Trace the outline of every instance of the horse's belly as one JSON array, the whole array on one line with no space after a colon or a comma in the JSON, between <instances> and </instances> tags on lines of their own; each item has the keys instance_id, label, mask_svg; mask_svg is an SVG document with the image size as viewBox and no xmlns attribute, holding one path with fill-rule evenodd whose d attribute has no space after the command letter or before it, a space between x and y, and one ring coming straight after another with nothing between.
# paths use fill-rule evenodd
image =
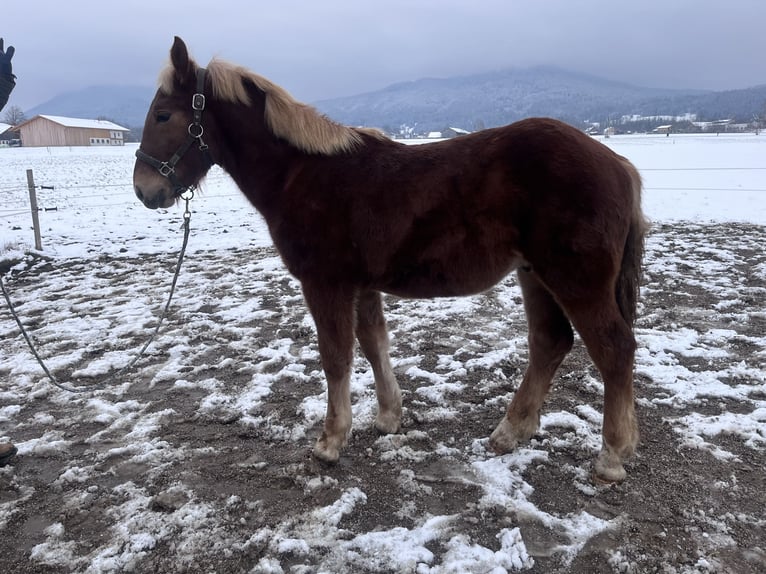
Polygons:
<instances>
[{"instance_id":1,"label":"horse's belly","mask_svg":"<svg viewBox=\"0 0 766 574\"><path fill-rule=\"evenodd\" d=\"M445 261L426 260L409 266L403 266L391 275L390 280L380 287L382 291L402 297L413 298L426 298L471 295L483 292L491 288L513 270L526 264L520 256L502 257L485 256Z\"/></svg>"}]
</instances>

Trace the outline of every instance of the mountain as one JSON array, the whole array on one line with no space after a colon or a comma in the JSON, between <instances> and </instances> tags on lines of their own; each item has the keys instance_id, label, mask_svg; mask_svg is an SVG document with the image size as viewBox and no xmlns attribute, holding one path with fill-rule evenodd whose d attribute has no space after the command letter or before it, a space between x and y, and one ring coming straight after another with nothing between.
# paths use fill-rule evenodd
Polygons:
<instances>
[{"instance_id":1,"label":"mountain","mask_svg":"<svg viewBox=\"0 0 766 574\"><path fill-rule=\"evenodd\" d=\"M39 114L54 115L87 119L95 119L104 118L128 128L135 128L143 126L146 114L156 89L152 87L138 86L94 86L75 91L65 93L55 97L25 112L27 119Z\"/></svg>"},{"instance_id":2,"label":"mountain","mask_svg":"<svg viewBox=\"0 0 766 574\"><path fill-rule=\"evenodd\" d=\"M766 100L766 86L726 92L711 92L695 90L673 90L644 88L550 67L537 67L525 69L512 69L483 74L443 79L426 79L397 84L376 92L318 102L317 106L323 113L345 124L375 126L396 132L401 124L416 125L419 132L443 129L448 126L471 129L503 125L529 116L551 116L577 125L587 121L605 122L610 118L619 118L624 115L682 115L688 112L695 113L702 119L739 118L750 120L755 113L763 113Z\"/></svg>"},{"instance_id":3,"label":"mountain","mask_svg":"<svg viewBox=\"0 0 766 574\"><path fill-rule=\"evenodd\" d=\"M537 67L526 69L512 69L477 75L442 79L423 79L412 82L396 84L377 92L319 102L317 106L329 116L352 125L371 125L397 127L402 124L418 125L419 130L441 129L448 125L470 129L502 125L529 116L551 116L570 121L581 121L598 118L633 109L636 102L654 97L673 97L676 92L640 88L549 67Z\"/></svg>"},{"instance_id":4,"label":"mountain","mask_svg":"<svg viewBox=\"0 0 766 574\"><path fill-rule=\"evenodd\" d=\"M766 85L746 89L720 92L685 90L650 89L551 67L537 67L525 69L512 69L475 75L440 79L427 79L395 84L379 91L353 96L321 101L313 104L323 113L344 124L379 127L395 134L402 125L415 126L418 132L441 130L449 126L472 130L506 124L529 116L551 116L579 125L587 121L606 123L625 115L672 116L695 113L700 120L731 118L749 122L754 115L766 113ZM24 112L28 118L41 114L86 118L107 118L133 130L135 136L139 137L155 88L139 86L95 86L63 94Z\"/></svg>"}]
</instances>

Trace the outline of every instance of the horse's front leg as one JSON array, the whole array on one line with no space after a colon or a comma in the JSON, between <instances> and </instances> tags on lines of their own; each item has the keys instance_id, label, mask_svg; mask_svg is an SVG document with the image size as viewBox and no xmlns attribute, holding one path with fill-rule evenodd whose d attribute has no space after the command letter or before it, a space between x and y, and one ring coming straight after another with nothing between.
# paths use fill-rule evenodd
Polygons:
<instances>
[{"instance_id":1,"label":"horse's front leg","mask_svg":"<svg viewBox=\"0 0 766 574\"><path fill-rule=\"evenodd\" d=\"M303 283L304 296L316 324L321 362L327 381L327 408L323 434L317 441L313 452L316 457L327 462L335 462L339 459L340 451L346 444L351 428L352 421L350 395L350 371L353 358L354 342L354 313L355 295L354 290L336 286Z\"/></svg>"}]
</instances>

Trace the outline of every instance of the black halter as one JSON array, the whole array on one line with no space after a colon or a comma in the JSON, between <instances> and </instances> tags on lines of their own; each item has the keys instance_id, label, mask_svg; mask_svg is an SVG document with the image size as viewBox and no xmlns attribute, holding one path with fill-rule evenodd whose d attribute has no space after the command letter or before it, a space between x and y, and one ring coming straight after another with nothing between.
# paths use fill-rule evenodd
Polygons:
<instances>
[{"instance_id":1,"label":"black halter","mask_svg":"<svg viewBox=\"0 0 766 574\"><path fill-rule=\"evenodd\" d=\"M167 178L173 184L175 193L179 195L185 191L196 188L196 185L184 185L175 174L175 167L182 158L195 142L198 142L199 150L203 152L209 165L214 164L208 153L208 147L202 139L204 129L201 123L203 110L205 109L206 99L204 94L205 68L199 68L197 72L197 90L192 97L193 122L188 127L187 139L178 149L168 161L161 161L145 153L139 148L135 154L138 159L157 169L161 175Z\"/></svg>"}]
</instances>

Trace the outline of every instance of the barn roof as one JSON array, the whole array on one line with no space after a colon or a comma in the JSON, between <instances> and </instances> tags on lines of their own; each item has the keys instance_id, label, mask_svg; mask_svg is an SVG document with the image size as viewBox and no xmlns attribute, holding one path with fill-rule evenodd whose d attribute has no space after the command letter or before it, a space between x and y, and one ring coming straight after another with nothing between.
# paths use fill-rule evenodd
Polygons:
<instances>
[{"instance_id":1,"label":"barn roof","mask_svg":"<svg viewBox=\"0 0 766 574\"><path fill-rule=\"evenodd\" d=\"M2 134L4 133L13 126L9 124L4 123L0 123L0 134Z\"/></svg>"},{"instance_id":2,"label":"barn roof","mask_svg":"<svg viewBox=\"0 0 766 574\"><path fill-rule=\"evenodd\" d=\"M38 115L20 125L28 124L38 118L43 118L66 127L93 129L102 129L129 132L129 129L109 121L63 117L64 116L42 115Z\"/></svg>"}]
</instances>

